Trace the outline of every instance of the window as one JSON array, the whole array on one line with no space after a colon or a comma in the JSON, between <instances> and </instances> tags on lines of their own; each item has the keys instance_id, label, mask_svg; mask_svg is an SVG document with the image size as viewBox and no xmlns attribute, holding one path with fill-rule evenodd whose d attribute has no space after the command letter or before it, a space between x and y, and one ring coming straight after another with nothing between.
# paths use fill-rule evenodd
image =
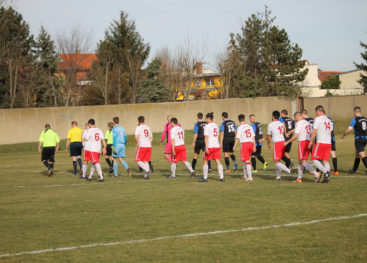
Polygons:
<instances>
[{"instance_id":1,"label":"window","mask_svg":"<svg viewBox=\"0 0 367 263\"><path fill-rule=\"evenodd\" d=\"M206 81L206 85L207 87L211 87L214 86L214 78L207 78Z\"/></svg>"}]
</instances>

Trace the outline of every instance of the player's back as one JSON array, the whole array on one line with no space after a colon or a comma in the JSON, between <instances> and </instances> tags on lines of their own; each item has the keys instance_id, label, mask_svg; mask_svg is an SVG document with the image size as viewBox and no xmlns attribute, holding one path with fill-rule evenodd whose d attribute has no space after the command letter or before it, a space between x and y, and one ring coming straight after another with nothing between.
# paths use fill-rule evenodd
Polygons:
<instances>
[{"instance_id":1,"label":"player's back","mask_svg":"<svg viewBox=\"0 0 367 263\"><path fill-rule=\"evenodd\" d=\"M218 139L219 133L219 129L217 124L212 122L211 122L207 124L204 129L204 135L207 136L208 136L208 148L218 148L220 147Z\"/></svg>"},{"instance_id":2,"label":"player's back","mask_svg":"<svg viewBox=\"0 0 367 263\"><path fill-rule=\"evenodd\" d=\"M200 141L204 141L205 137L204 136L204 129L207 124L208 123L204 121L200 121L196 123L197 129L197 140Z\"/></svg>"},{"instance_id":3,"label":"player's back","mask_svg":"<svg viewBox=\"0 0 367 263\"><path fill-rule=\"evenodd\" d=\"M255 122L251 125L253 129L255 134L255 139L257 143L258 141L259 140L263 138L263 134L262 125L260 122Z\"/></svg>"},{"instance_id":4,"label":"player's back","mask_svg":"<svg viewBox=\"0 0 367 263\"><path fill-rule=\"evenodd\" d=\"M284 127L283 123L277 120L278 121L272 121L268 126L268 135L271 135L274 143L282 141L285 141L284 132Z\"/></svg>"},{"instance_id":5,"label":"player's back","mask_svg":"<svg viewBox=\"0 0 367 263\"><path fill-rule=\"evenodd\" d=\"M251 126L246 123L243 123L238 127L237 132L236 138L238 138L239 139L241 143L249 142L253 142L253 137L255 137L255 134L253 129L252 126Z\"/></svg>"},{"instance_id":6,"label":"player's back","mask_svg":"<svg viewBox=\"0 0 367 263\"><path fill-rule=\"evenodd\" d=\"M317 130L316 138L318 143L329 144L331 144L331 133L333 130L333 125L331 121L327 116L323 115L316 117L315 120L313 127L313 128Z\"/></svg>"},{"instance_id":7,"label":"player's back","mask_svg":"<svg viewBox=\"0 0 367 263\"><path fill-rule=\"evenodd\" d=\"M225 120L221 125L221 131L224 132L224 138L233 138L235 137L236 127L235 122L234 122L231 120Z\"/></svg>"},{"instance_id":8,"label":"player's back","mask_svg":"<svg viewBox=\"0 0 367 263\"><path fill-rule=\"evenodd\" d=\"M88 138L90 150L92 152L101 152L101 140L105 139L104 138L104 135L102 131L98 128L93 127L88 130Z\"/></svg>"},{"instance_id":9,"label":"player's back","mask_svg":"<svg viewBox=\"0 0 367 263\"><path fill-rule=\"evenodd\" d=\"M298 133L298 141L309 141L311 137L310 138L311 130L311 126L309 122L307 122L304 118L296 123L295 132L297 135Z\"/></svg>"},{"instance_id":10,"label":"player's back","mask_svg":"<svg viewBox=\"0 0 367 263\"><path fill-rule=\"evenodd\" d=\"M135 134L137 137L138 135L138 141L139 147L151 147L151 142L152 134L151 130L148 126L144 124L140 124L140 125L136 127Z\"/></svg>"},{"instance_id":11,"label":"player's back","mask_svg":"<svg viewBox=\"0 0 367 263\"><path fill-rule=\"evenodd\" d=\"M180 126L176 126L171 129L171 139L174 139L175 143L174 147L175 146L178 146L186 144L184 142L184 131Z\"/></svg>"},{"instance_id":12,"label":"player's back","mask_svg":"<svg viewBox=\"0 0 367 263\"><path fill-rule=\"evenodd\" d=\"M354 129L354 133L356 138L361 138L359 137L366 138L367 134L367 118L366 118L363 116L357 116L352 120L351 125Z\"/></svg>"},{"instance_id":13,"label":"player's back","mask_svg":"<svg viewBox=\"0 0 367 263\"><path fill-rule=\"evenodd\" d=\"M83 146L85 151L90 151L89 135L89 128L88 128L84 130L83 129L82 139L84 139Z\"/></svg>"},{"instance_id":14,"label":"player's back","mask_svg":"<svg viewBox=\"0 0 367 263\"><path fill-rule=\"evenodd\" d=\"M125 129L122 126L118 125L114 127L112 131L113 132L113 136L115 140L115 144L124 144L126 143L125 139L126 135Z\"/></svg>"}]
</instances>

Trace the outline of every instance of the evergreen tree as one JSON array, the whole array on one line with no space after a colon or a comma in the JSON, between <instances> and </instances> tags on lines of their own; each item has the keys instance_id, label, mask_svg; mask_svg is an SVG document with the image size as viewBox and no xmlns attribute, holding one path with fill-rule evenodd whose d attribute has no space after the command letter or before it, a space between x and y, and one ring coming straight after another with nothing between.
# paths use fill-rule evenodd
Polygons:
<instances>
[{"instance_id":1,"label":"evergreen tree","mask_svg":"<svg viewBox=\"0 0 367 263\"><path fill-rule=\"evenodd\" d=\"M339 89L341 83L338 77L336 76L328 76L326 80L323 81L321 85L321 89L328 89L326 90L333 89Z\"/></svg>"},{"instance_id":2,"label":"evergreen tree","mask_svg":"<svg viewBox=\"0 0 367 263\"><path fill-rule=\"evenodd\" d=\"M354 63L358 70L361 70L365 72L365 74L360 74L361 79L360 77L359 83L364 87L364 93L367 93L367 64L363 63L357 64L358 63ZM367 61L367 44L360 42L360 46L366 51L362 52L361 51L361 56L366 63Z\"/></svg>"}]
</instances>

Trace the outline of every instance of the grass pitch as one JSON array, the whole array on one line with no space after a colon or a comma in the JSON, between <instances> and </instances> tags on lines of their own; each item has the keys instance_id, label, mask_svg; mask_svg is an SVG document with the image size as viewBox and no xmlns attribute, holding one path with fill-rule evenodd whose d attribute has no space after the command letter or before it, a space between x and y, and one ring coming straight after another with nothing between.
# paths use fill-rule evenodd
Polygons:
<instances>
[{"instance_id":1,"label":"grass pitch","mask_svg":"<svg viewBox=\"0 0 367 263\"><path fill-rule=\"evenodd\" d=\"M263 146L263 155L270 165L265 173L258 161L259 174L254 176L254 183L245 183L241 180L242 170L226 176L226 183L219 183L216 169L210 174L208 183L198 183L196 179L189 179L189 174L183 164L178 165L178 179L166 180L171 171L162 154L164 148L158 146L158 135L153 148L153 163L155 170L149 181L144 181L134 161L134 144L131 136L127 148L127 161L135 172L132 178L127 178L124 168L120 165L118 178L105 177L105 183L97 183L97 173L91 183L72 176L72 162L64 150L56 154L55 175L51 178L47 177L34 143L11 146L0 146L1 179L0 192L0 262L367 262L367 217L350 218L275 228L260 228L270 226L367 213L367 177L362 162L357 176L350 176L345 172L351 168L354 160L353 136L349 136L343 141L337 140L337 148L340 176L332 176L329 184L316 184L311 175L306 175L303 184L293 183L296 178L283 177L281 182L276 182L274 166L271 160L271 151ZM181 236L187 234L252 228L254 230L203 235ZM52 251L38 254L6 255L21 252L76 247L70 250ZM187 132L186 140L189 162L192 157L191 142L193 133ZM198 178L202 173L202 162L200 157L197 167ZM297 146L293 143L292 156L296 160ZM102 157L101 162L106 174L107 166ZM78 248L90 244L99 244L92 247ZM124 242L117 244L102 245L112 242ZM171 236L176 238L158 239Z\"/></svg>"}]
</instances>

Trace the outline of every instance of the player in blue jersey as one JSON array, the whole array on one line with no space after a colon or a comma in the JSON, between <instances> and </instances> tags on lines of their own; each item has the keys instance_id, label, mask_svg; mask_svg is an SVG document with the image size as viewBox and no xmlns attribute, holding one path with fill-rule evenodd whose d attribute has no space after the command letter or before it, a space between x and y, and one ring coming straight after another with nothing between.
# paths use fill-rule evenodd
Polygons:
<instances>
[{"instance_id":1,"label":"player in blue jersey","mask_svg":"<svg viewBox=\"0 0 367 263\"><path fill-rule=\"evenodd\" d=\"M113 167L114 177L118 177L118 161L122 162L121 163L125 168L127 172L129 177L131 177L131 171L126 161L124 160L125 156L125 152L127 140L125 129L119 125L119 117L115 117L113 118L114 128L112 129L113 139L113 148L112 146L113 152L112 156L113 158Z\"/></svg>"}]
</instances>

